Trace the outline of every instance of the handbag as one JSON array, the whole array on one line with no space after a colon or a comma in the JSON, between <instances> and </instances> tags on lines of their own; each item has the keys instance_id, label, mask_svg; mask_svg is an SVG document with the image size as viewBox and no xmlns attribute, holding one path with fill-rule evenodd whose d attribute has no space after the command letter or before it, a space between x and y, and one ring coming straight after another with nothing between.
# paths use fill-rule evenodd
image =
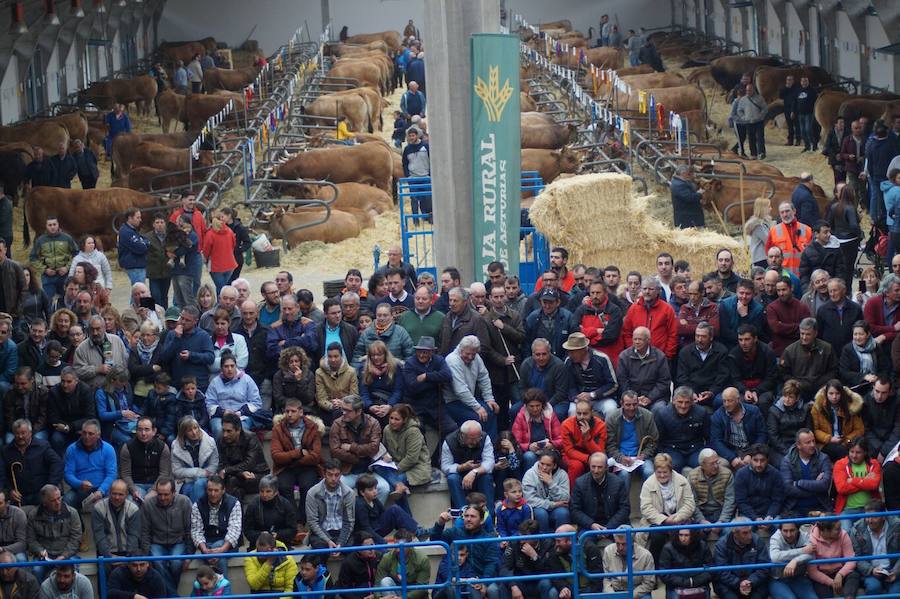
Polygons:
<instances>
[{"instance_id":1,"label":"handbag","mask_svg":"<svg viewBox=\"0 0 900 599\"><path fill-rule=\"evenodd\" d=\"M703 588L680 588L675 590L677 596L681 599L706 599L708 595L707 594L707 589Z\"/></svg>"}]
</instances>

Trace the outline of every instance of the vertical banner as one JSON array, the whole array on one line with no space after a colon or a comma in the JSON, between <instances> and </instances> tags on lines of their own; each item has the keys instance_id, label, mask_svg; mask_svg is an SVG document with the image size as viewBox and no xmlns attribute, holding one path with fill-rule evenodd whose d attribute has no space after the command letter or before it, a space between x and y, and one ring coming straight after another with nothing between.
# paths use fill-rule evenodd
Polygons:
<instances>
[{"instance_id":1,"label":"vertical banner","mask_svg":"<svg viewBox=\"0 0 900 599\"><path fill-rule=\"evenodd\" d=\"M487 277L487 267L490 262L502 261L509 273L518 273L519 258L520 202L521 174L519 70L519 38L513 35L493 34L474 34L471 38L471 99L472 103L474 272L476 280Z\"/></svg>"}]
</instances>

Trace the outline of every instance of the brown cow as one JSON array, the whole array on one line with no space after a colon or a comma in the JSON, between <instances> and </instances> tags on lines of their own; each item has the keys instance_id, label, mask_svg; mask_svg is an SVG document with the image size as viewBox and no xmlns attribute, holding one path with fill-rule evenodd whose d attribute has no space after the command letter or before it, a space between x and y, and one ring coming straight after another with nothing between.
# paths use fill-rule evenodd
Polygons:
<instances>
[{"instance_id":1,"label":"brown cow","mask_svg":"<svg viewBox=\"0 0 900 599\"><path fill-rule=\"evenodd\" d=\"M328 71L328 77L335 77L355 79L362 86L369 86L384 93L381 69L376 64L366 63L354 62L352 63L343 63L335 66Z\"/></svg>"},{"instance_id":2,"label":"brown cow","mask_svg":"<svg viewBox=\"0 0 900 599\"><path fill-rule=\"evenodd\" d=\"M850 97L841 104L838 112L838 116L844 117L846 125L862 116L866 116L872 121L886 117L886 122L890 125L893 115L900 113L900 100L881 100Z\"/></svg>"},{"instance_id":3,"label":"brown cow","mask_svg":"<svg viewBox=\"0 0 900 599\"><path fill-rule=\"evenodd\" d=\"M632 94L619 92L618 98L620 103L626 103L631 95L637 95L639 90L676 87L688 85L688 81L680 75L674 73L664 72L655 72L653 73L623 76L619 78L627 84L632 89ZM599 97L605 97L609 95L614 87L608 82L603 82L598 85Z\"/></svg>"},{"instance_id":4,"label":"brown cow","mask_svg":"<svg viewBox=\"0 0 900 599\"><path fill-rule=\"evenodd\" d=\"M177 122L184 122L184 104L186 96L177 93L170 89L164 91L159 95L157 103L161 128L164 133L169 133L170 126L174 121L177 130Z\"/></svg>"},{"instance_id":5,"label":"brown cow","mask_svg":"<svg viewBox=\"0 0 900 599\"><path fill-rule=\"evenodd\" d=\"M534 123L535 119L526 115L539 115L543 113L522 113L520 148L527 148L558 149L569 143L574 142L577 136L577 128L574 124L565 125L553 123Z\"/></svg>"},{"instance_id":6,"label":"brown cow","mask_svg":"<svg viewBox=\"0 0 900 599\"><path fill-rule=\"evenodd\" d=\"M209 92L220 89L232 91L241 91L255 81L259 73L260 69L254 66L250 66L238 69L209 68L204 71L203 76L203 89Z\"/></svg>"},{"instance_id":7,"label":"brown cow","mask_svg":"<svg viewBox=\"0 0 900 599\"><path fill-rule=\"evenodd\" d=\"M650 88L645 90L648 94L653 96L657 104L662 104L666 110L680 113L692 110L701 110L703 115L708 115L706 95L698 86L690 84L666 88ZM634 111L639 110L639 99L637 94L633 94L625 104L624 108Z\"/></svg>"},{"instance_id":8,"label":"brown cow","mask_svg":"<svg viewBox=\"0 0 900 599\"><path fill-rule=\"evenodd\" d=\"M379 131L383 131L383 120L382 115L383 111L389 104L377 91L369 87L360 87L356 88L334 92L330 95L342 96L355 95L362 97L366 102L368 109L370 126Z\"/></svg>"},{"instance_id":9,"label":"brown cow","mask_svg":"<svg viewBox=\"0 0 900 599\"><path fill-rule=\"evenodd\" d=\"M556 29L562 29L566 31L572 31L573 27L571 21L567 19L564 19L551 22L540 24L538 26L539 31L544 31Z\"/></svg>"},{"instance_id":10,"label":"brown cow","mask_svg":"<svg viewBox=\"0 0 900 599\"><path fill-rule=\"evenodd\" d=\"M354 43L364 44L377 41L383 41L389 50L393 52L399 51L402 47L401 41L402 39L400 33L396 31L383 31L383 32L364 34L359 34L348 37L345 42L349 44L356 44Z\"/></svg>"},{"instance_id":11,"label":"brown cow","mask_svg":"<svg viewBox=\"0 0 900 599\"><path fill-rule=\"evenodd\" d=\"M732 224L741 224L740 199L740 183L738 179L714 179L709 181L701 180L701 186L707 189L702 201L707 206L714 205ZM773 214L777 213L778 205L783 202L789 202L793 192L800 183L800 179L796 177L783 177L769 176L775 185L775 194L771 197L772 210ZM770 188L767 183L760 181L743 180L743 190L745 217L752 213L752 206L755 198L767 196L770 192ZM824 214L830 201L822 188L815 183L812 190L821 214ZM725 214L725 209L731 205L735 206Z\"/></svg>"},{"instance_id":12,"label":"brown cow","mask_svg":"<svg viewBox=\"0 0 900 599\"><path fill-rule=\"evenodd\" d=\"M521 149L521 171L538 171L546 185L554 180L562 173L576 173L581 163L579 155L568 147L561 150L533 149Z\"/></svg>"},{"instance_id":13,"label":"brown cow","mask_svg":"<svg viewBox=\"0 0 900 599\"><path fill-rule=\"evenodd\" d=\"M716 86L716 82L711 73L711 68L708 66L698 68L691 72L687 78L688 82L695 84L703 88L713 88Z\"/></svg>"},{"instance_id":14,"label":"brown cow","mask_svg":"<svg viewBox=\"0 0 900 599\"><path fill-rule=\"evenodd\" d=\"M191 150L187 148L173 148L154 142L146 141L137 145L132 162L132 168L147 166L160 169L168 172L173 171L186 171L192 168L211 167L214 161L213 152L208 150L200 150L198 158L191 160Z\"/></svg>"},{"instance_id":15,"label":"brown cow","mask_svg":"<svg viewBox=\"0 0 900 599\"><path fill-rule=\"evenodd\" d=\"M763 66L758 67L754 74L755 85L758 91L768 102L772 102L779 98L779 89L785 85L786 76L793 76L799 87L801 77L807 77L813 87L830 84L833 80L829 72L820 67L806 65L799 67L785 67Z\"/></svg>"},{"instance_id":16,"label":"brown cow","mask_svg":"<svg viewBox=\"0 0 900 599\"><path fill-rule=\"evenodd\" d=\"M135 103L140 114L148 114L158 91L157 81L152 77L145 75L130 79L116 79L94 82L86 89L79 92L79 100L83 102L90 101L102 109L107 110L112 109L116 103L127 105Z\"/></svg>"},{"instance_id":17,"label":"brown cow","mask_svg":"<svg viewBox=\"0 0 900 599\"><path fill-rule=\"evenodd\" d=\"M342 211L359 210L367 211L375 216L393 208L393 201L390 195L375 187L356 183L348 182L336 184L338 195L331 207ZM328 201L334 199L334 190L328 186L315 186L310 189L306 189L301 197L310 198L316 198Z\"/></svg>"},{"instance_id":18,"label":"brown cow","mask_svg":"<svg viewBox=\"0 0 900 599\"><path fill-rule=\"evenodd\" d=\"M525 92L520 92L520 112L526 112L537 111L537 105L535 100Z\"/></svg>"},{"instance_id":19,"label":"brown cow","mask_svg":"<svg viewBox=\"0 0 900 599\"><path fill-rule=\"evenodd\" d=\"M284 244L289 250L306 241L321 241L325 243L335 243L358 236L361 230L357 218L349 213L338 210L332 210L329 217L324 209L316 207L305 207L286 212L281 208L276 208L272 214L268 229L271 239L283 239ZM292 227L310 224L308 223L320 223L315 225L289 232Z\"/></svg>"},{"instance_id":20,"label":"brown cow","mask_svg":"<svg viewBox=\"0 0 900 599\"><path fill-rule=\"evenodd\" d=\"M113 140L112 157L117 175L125 178L131 170L137 146L144 142L152 142L173 148L189 148L200 134L196 131L184 131L186 132L155 134L147 134L125 133L119 135Z\"/></svg>"},{"instance_id":21,"label":"brown cow","mask_svg":"<svg viewBox=\"0 0 900 599\"><path fill-rule=\"evenodd\" d=\"M61 229L78 239L86 235L98 236L105 247L115 247L116 235L113 230L113 218L131 206L142 208L163 205L160 198L125 188L112 188L83 190L40 186L32 188L26 197L24 209L25 218L23 231L26 246L30 244L29 222L37 235L43 233L47 215L57 215Z\"/></svg>"},{"instance_id":22,"label":"brown cow","mask_svg":"<svg viewBox=\"0 0 900 599\"><path fill-rule=\"evenodd\" d=\"M195 127L198 128L203 126L209 118L217 114L228 105L229 101L234 99L235 109L232 115L236 115L242 113L244 109L244 102L242 98L232 97L220 95L210 95L194 94L185 98L182 118L186 129ZM230 116L227 120L232 120Z\"/></svg>"},{"instance_id":23,"label":"brown cow","mask_svg":"<svg viewBox=\"0 0 900 599\"><path fill-rule=\"evenodd\" d=\"M746 72L753 73L759 66L781 66L781 60L773 57L762 58L744 55L738 56L726 56L715 59L710 64L710 74L724 90L731 91L740 81L742 75Z\"/></svg>"},{"instance_id":24,"label":"brown cow","mask_svg":"<svg viewBox=\"0 0 900 599\"><path fill-rule=\"evenodd\" d=\"M87 139L89 125L87 117L83 112L77 110L51 117L40 119L41 122L50 122L59 124L66 128L69 134L70 140L78 139L84 141Z\"/></svg>"},{"instance_id":25,"label":"brown cow","mask_svg":"<svg viewBox=\"0 0 900 599\"><path fill-rule=\"evenodd\" d=\"M29 164L33 159L34 150L32 144L24 142L0 142L0 153L6 154L13 153L18 153L21 157L25 165Z\"/></svg>"},{"instance_id":26,"label":"brown cow","mask_svg":"<svg viewBox=\"0 0 900 599\"><path fill-rule=\"evenodd\" d=\"M348 44L342 43L326 45L325 51L326 55L341 56L351 55L375 50L386 52L388 51L387 46L382 40L362 44Z\"/></svg>"},{"instance_id":27,"label":"brown cow","mask_svg":"<svg viewBox=\"0 0 900 599\"><path fill-rule=\"evenodd\" d=\"M378 75L378 86L374 87L382 93L388 93L392 79L393 65L391 60L384 54L380 52L372 52L367 55L354 56L340 59L333 63L332 70L337 68L339 72L344 68L350 68L362 66L366 81L370 80L377 69ZM362 87L363 80L359 81Z\"/></svg>"},{"instance_id":28,"label":"brown cow","mask_svg":"<svg viewBox=\"0 0 900 599\"><path fill-rule=\"evenodd\" d=\"M344 115L347 119L347 125L350 130L357 132L371 131L371 125L369 120L370 114L367 102L361 97L357 95L348 95L336 96L331 93L317 98L309 104L302 108L304 113L311 116L336 117ZM308 119L308 125L323 125L330 126L330 123L316 119Z\"/></svg>"},{"instance_id":29,"label":"brown cow","mask_svg":"<svg viewBox=\"0 0 900 599\"><path fill-rule=\"evenodd\" d=\"M620 76L654 73L654 69L650 65L646 64L641 64L643 65L624 67L616 70L617 74Z\"/></svg>"},{"instance_id":30,"label":"brown cow","mask_svg":"<svg viewBox=\"0 0 900 599\"><path fill-rule=\"evenodd\" d=\"M279 179L306 179L329 180L336 183L355 182L372 185L390 194L393 166L393 153L384 143L368 142L363 144L326 148L302 152L279 166L276 172Z\"/></svg>"},{"instance_id":31,"label":"brown cow","mask_svg":"<svg viewBox=\"0 0 900 599\"><path fill-rule=\"evenodd\" d=\"M57 154L60 143L68 146L70 138L67 128L58 122L42 121L34 121L12 126L0 126L0 142L22 142L41 147L48 156Z\"/></svg>"},{"instance_id":32,"label":"brown cow","mask_svg":"<svg viewBox=\"0 0 900 599\"><path fill-rule=\"evenodd\" d=\"M601 47L597 48L591 48L583 50L585 57L586 63L601 68L610 68L617 69L622 63L622 53L619 49L607 47ZM565 66L569 68L576 68L580 66L582 50L576 50L575 55L571 50L567 53L561 53L552 59L553 63Z\"/></svg>"},{"instance_id":33,"label":"brown cow","mask_svg":"<svg viewBox=\"0 0 900 599\"><path fill-rule=\"evenodd\" d=\"M171 174L162 169L146 166L139 166L131 170L124 182L124 186L134 190L146 192L159 191L168 188L185 186L192 183L191 173ZM193 176L193 182L199 187L207 179L207 173L198 173ZM122 182L121 178L112 186L122 186L117 184Z\"/></svg>"}]
</instances>

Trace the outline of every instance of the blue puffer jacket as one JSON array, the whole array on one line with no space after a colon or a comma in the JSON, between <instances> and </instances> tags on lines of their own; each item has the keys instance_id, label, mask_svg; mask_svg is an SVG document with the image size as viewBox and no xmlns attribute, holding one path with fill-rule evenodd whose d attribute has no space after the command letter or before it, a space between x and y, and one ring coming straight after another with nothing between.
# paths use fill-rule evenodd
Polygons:
<instances>
[{"instance_id":1,"label":"blue puffer jacket","mask_svg":"<svg viewBox=\"0 0 900 599\"><path fill-rule=\"evenodd\" d=\"M763 472L759 473L751 466L739 468L734 477L734 483L735 499L740 515L753 519L759 519L768 516L776 517L780 514L784 496L784 488L781 476L776 468L768 464Z\"/></svg>"},{"instance_id":2,"label":"blue puffer jacket","mask_svg":"<svg viewBox=\"0 0 900 599\"><path fill-rule=\"evenodd\" d=\"M206 392L206 405L210 418L221 417L227 409L241 414L242 420L246 420L249 416L243 408L246 406L250 412L254 412L262 408L262 403L258 388L252 378L247 375L242 371L238 371L237 375L229 380L225 380L221 374L212 379Z\"/></svg>"},{"instance_id":3,"label":"blue puffer jacket","mask_svg":"<svg viewBox=\"0 0 900 599\"><path fill-rule=\"evenodd\" d=\"M13 382L14 374L18 367L18 351L17 346L9 337L0 347L0 393L4 393L11 388Z\"/></svg>"},{"instance_id":4,"label":"blue puffer jacket","mask_svg":"<svg viewBox=\"0 0 900 599\"><path fill-rule=\"evenodd\" d=\"M887 216L887 223L891 231L900 232L900 186L895 185L890 181L887 180L880 183L880 188L883 193Z\"/></svg>"},{"instance_id":5,"label":"blue puffer jacket","mask_svg":"<svg viewBox=\"0 0 900 599\"><path fill-rule=\"evenodd\" d=\"M710 444L719 456L730 462L738 455L728 442L728 422L730 418L722 406L711 415L710 424ZM742 403L745 414L742 421L748 443L748 447L756 443L767 443L767 431L760 410L754 405Z\"/></svg>"}]
</instances>

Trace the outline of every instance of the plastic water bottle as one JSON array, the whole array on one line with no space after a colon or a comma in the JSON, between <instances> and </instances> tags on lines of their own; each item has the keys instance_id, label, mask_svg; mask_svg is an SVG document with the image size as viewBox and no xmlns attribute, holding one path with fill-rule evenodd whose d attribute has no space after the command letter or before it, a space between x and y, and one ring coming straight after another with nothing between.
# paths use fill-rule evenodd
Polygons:
<instances>
[{"instance_id":1,"label":"plastic water bottle","mask_svg":"<svg viewBox=\"0 0 900 599\"><path fill-rule=\"evenodd\" d=\"M113 363L113 354L111 344L109 340L105 339L102 346L104 359L104 363L111 366Z\"/></svg>"},{"instance_id":2,"label":"plastic water bottle","mask_svg":"<svg viewBox=\"0 0 900 599\"><path fill-rule=\"evenodd\" d=\"M293 488L293 496L295 503L299 505L301 494L299 485L294 485Z\"/></svg>"}]
</instances>

